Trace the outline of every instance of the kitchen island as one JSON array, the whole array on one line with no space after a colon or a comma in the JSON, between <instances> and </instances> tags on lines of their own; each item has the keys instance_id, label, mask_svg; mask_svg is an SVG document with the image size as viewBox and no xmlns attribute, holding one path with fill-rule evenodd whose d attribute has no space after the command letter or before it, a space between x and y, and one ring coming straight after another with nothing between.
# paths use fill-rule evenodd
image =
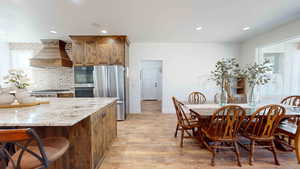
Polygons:
<instances>
[{"instance_id":1,"label":"kitchen island","mask_svg":"<svg viewBox=\"0 0 300 169\"><path fill-rule=\"evenodd\" d=\"M25 128L34 128L41 138L55 136L62 136L66 138L70 141L70 145L69 149L62 158L58 160L49 167L52 169L94 169L99 168L103 160L105 151L108 149L117 134L116 105L116 98L44 98L51 104L44 104L33 107L9 109L0 109L0 126L4 127Z\"/></svg>"}]
</instances>

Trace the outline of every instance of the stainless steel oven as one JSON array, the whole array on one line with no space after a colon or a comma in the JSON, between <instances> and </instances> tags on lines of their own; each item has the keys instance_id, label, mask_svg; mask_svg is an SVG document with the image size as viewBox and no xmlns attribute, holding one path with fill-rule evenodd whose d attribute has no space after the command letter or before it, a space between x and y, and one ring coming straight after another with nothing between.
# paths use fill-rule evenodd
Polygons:
<instances>
[{"instance_id":1,"label":"stainless steel oven","mask_svg":"<svg viewBox=\"0 0 300 169\"><path fill-rule=\"evenodd\" d=\"M74 67L74 75L75 85L88 84L92 84L94 83L93 76L94 67L92 66L81 66L77 67Z\"/></svg>"},{"instance_id":2,"label":"stainless steel oven","mask_svg":"<svg viewBox=\"0 0 300 169\"><path fill-rule=\"evenodd\" d=\"M94 87L75 87L75 97L94 97Z\"/></svg>"},{"instance_id":3,"label":"stainless steel oven","mask_svg":"<svg viewBox=\"0 0 300 169\"><path fill-rule=\"evenodd\" d=\"M92 66L77 66L79 67L74 67L74 71L75 89L75 97L94 97L94 75L93 77L94 67Z\"/></svg>"}]
</instances>

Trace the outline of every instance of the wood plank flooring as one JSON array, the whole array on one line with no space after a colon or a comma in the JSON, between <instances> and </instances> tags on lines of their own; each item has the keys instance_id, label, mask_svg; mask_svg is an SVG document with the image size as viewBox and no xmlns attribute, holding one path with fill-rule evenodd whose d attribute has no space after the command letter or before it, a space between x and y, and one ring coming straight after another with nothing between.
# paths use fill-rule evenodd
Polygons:
<instances>
[{"instance_id":1,"label":"wood plank flooring","mask_svg":"<svg viewBox=\"0 0 300 169\"><path fill-rule=\"evenodd\" d=\"M143 100L145 101L141 101L141 111L144 113L154 114L155 113L161 113L161 101L153 100Z\"/></svg>"},{"instance_id":2,"label":"wood plank flooring","mask_svg":"<svg viewBox=\"0 0 300 169\"><path fill-rule=\"evenodd\" d=\"M191 140L185 140L183 149L179 147L179 137L174 139L174 131L176 122L176 118L175 114L160 114L154 111L153 113L147 110L147 113L139 114L131 114L127 120L122 122L118 122L118 137L115 141L107 154L102 166L100 169L211 169L239 169L235 161L235 157L232 151L220 151L217 155L215 168L210 166L210 161L211 155L206 149L201 149L197 141ZM255 158L254 165L250 166L248 163L248 153L240 148L241 152L243 168L250 169L300 169L300 165L296 161L295 153L288 153L278 152L278 154L281 166L276 166L274 163L272 153L265 150L257 150L255 153Z\"/></svg>"}]
</instances>

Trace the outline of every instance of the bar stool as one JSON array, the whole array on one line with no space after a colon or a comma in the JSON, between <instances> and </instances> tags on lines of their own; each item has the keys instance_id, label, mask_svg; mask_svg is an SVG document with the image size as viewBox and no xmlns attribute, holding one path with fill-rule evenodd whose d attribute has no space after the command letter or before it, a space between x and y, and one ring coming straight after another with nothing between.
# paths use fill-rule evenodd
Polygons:
<instances>
[{"instance_id":1,"label":"bar stool","mask_svg":"<svg viewBox=\"0 0 300 169\"><path fill-rule=\"evenodd\" d=\"M33 129L6 129L4 130L0 130L0 142L2 143L0 146L0 157L2 160L2 164L3 168L10 169L34 169L38 168L41 169L48 168L49 164L60 158L67 150L69 146L69 142L67 139L60 137L54 137L46 138L41 140ZM14 144L18 151L15 154L11 155L9 153L5 148L6 143ZM4 159L8 159L8 161L4 162L3 158Z\"/></svg>"}]
</instances>

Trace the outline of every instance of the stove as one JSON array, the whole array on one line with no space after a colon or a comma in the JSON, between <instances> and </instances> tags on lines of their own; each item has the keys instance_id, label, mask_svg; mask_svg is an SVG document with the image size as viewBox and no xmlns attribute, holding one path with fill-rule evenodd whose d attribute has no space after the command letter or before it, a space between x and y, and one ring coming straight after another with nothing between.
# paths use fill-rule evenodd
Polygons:
<instances>
[{"instance_id":1,"label":"stove","mask_svg":"<svg viewBox=\"0 0 300 169\"><path fill-rule=\"evenodd\" d=\"M47 90L43 90L31 91L34 93L43 93L56 92L54 93L62 92L71 91L69 90L55 90L49 89Z\"/></svg>"},{"instance_id":2,"label":"stove","mask_svg":"<svg viewBox=\"0 0 300 169\"><path fill-rule=\"evenodd\" d=\"M57 97L59 93L74 93L70 90L66 89L56 90L58 89L48 89L46 90L40 90L32 91L31 94L32 96L41 97Z\"/></svg>"}]
</instances>

